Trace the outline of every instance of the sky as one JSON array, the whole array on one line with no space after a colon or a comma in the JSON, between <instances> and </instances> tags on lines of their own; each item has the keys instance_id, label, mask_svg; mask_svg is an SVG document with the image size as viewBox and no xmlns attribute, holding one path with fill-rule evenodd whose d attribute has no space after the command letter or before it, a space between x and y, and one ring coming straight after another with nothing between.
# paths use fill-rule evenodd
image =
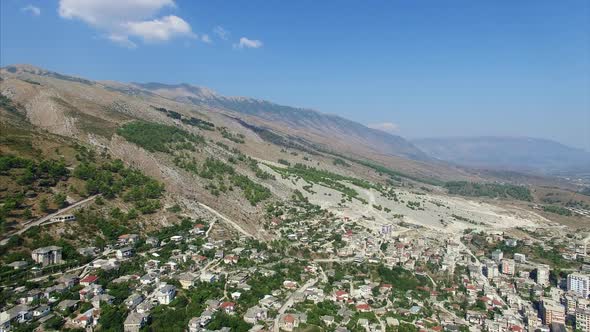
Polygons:
<instances>
[{"instance_id":1,"label":"sky","mask_svg":"<svg viewBox=\"0 0 590 332\"><path fill-rule=\"evenodd\" d=\"M222 94L255 97L291 106L304 107L338 115L409 138L440 136L476 136L480 135L523 136L547 138L590 151L590 1L499 0L495 1L449 0L286 1L84 0L37 1L32 0L1 0L0 5L0 65L27 63L62 73L98 80L175 83L184 82L211 88Z\"/></svg>"}]
</instances>

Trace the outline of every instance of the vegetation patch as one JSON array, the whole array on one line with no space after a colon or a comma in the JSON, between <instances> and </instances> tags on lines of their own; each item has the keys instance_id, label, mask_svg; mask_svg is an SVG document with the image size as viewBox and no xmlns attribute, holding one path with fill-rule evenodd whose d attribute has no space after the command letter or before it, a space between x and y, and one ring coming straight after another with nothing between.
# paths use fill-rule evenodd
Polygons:
<instances>
[{"instance_id":1,"label":"vegetation patch","mask_svg":"<svg viewBox=\"0 0 590 332\"><path fill-rule=\"evenodd\" d=\"M548 206L543 206L543 211L552 213L564 216L572 216L572 212L568 209L563 207L552 205L546 205Z\"/></svg>"},{"instance_id":2,"label":"vegetation patch","mask_svg":"<svg viewBox=\"0 0 590 332\"><path fill-rule=\"evenodd\" d=\"M206 130L213 130L216 126L212 123L198 118L192 117L186 117L179 113L162 107L151 106L156 110L165 114L170 118L180 120L182 123L200 128Z\"/></svg>"},{"instance_id":3,"label":"vegetation patch","mask_svg":"<svg viewBox=\"0 0 590 332\"><path fill-rule=\"evenodd\" d=\"M194 148L194 144L199 144L204 143L204 137L193 134L179 128L172 126L143 121L134 121L125 124L118 129L116 133L123 137L127 140L151 152L161 152L170 153L171 151L186 148L190 149Z\"/></svg>"},{"instance_id":4,"label":"vegetation patch","mask_svg":"<svg viewBox=\"0 0 590 332\"><path fill-rule=\"evenodd\" d=\"M506 198L511 198L524 201L532 201L533 199L530 191L527 187L509 184L491 183L478 183L463 181L453 181L445 183L445 188L448 190L449 194L474 197Z\"/></svg>"},{"instance_id":5,"label":"vegetation patch","mask_svg":"<svg viewBox=\"0 0 590 332\"><path fill-rule=\"evenodd\" d=\"M351 198L355 198L365 202L365 199L359 198L358 192L342 183L342 181L349 182L354 185L362 188L369 189L374 188L380 190L375 186L367 181L334 173L298 163L291 167L283 168L270 166L274 170L283 176L283 177L294 176L298 177L309 183L317 183L330 188L341 192L345 195Z\"/></svg>"},{"instance_id":6,"label":"vegetation patch","mask_svg":"<svg viewBox=\"0 0 590 332\"><path fill-rule=\"evenodd\" d=\"M138 170L126 168L121 160L115 160L109 163L99 164L87 161L83 162L75 168L73 175L76 177L85 181L85 190L87 195L102 194L104 198L111 199L117 197L121 197L124 201L133 203L136 209L145 214L152 213L160 209L161 205L159 201L164 191L164 185L143 174Z\"/></svg>"}]
</instances>

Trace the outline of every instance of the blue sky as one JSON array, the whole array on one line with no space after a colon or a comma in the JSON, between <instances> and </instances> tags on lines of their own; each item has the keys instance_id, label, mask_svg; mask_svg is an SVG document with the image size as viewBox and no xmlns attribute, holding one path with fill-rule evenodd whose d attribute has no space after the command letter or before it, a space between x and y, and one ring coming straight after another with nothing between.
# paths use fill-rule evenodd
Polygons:
<instances>
[{"instance_id":1,"label":"blue sky","mask_svg":"<svg viewBox=\"0 0 590 332\"><path fill-rule=\"evenodd\" d=\"M544 137L590 150L590 2L584 0L558 1L484 1L462 0L434 1L262 1L104 0L58 1L2 0L0 4L0 62L2 66L15 63L29 63L60 72L95 79L130 81L186 82L209 87L223 94L249 96L340 115L367 124L378 126L406 137L497 135Z\"/></svg>"}]
</instances>

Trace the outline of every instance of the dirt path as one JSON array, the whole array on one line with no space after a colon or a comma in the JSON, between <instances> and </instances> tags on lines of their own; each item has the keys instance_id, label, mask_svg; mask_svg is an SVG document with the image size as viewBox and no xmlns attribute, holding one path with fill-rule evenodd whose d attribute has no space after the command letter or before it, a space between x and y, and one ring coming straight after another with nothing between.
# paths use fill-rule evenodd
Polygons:
<instances>
[{"instance_id":1,"label":"dirt path","mask_svg":"<svg viewBox=\"0 0 590 332\"><path fill-rule=\"evenodd\" d=\"M257 238L245 230L239 225L235 222L226 217L218 212L214 209L201 202L197 202L199 205L229 224L234 228L240 233L248 237L250 237Z\"/></svg>"},{"instance_id":2,"label":"dirt path","mask_svg":"<svg viewBox=\"0 0 590 332\"><path fill-rule=\"evenodd\" d=\"M8 241L10 237L15 235L19 235L25 232L29 229L34 226L38 226L44 223L52 218L56 216L67 212L77 207L93 200L100 195L95 195L79 201L69 206L59 210L58 211L38 219L35 221L29 223L23 228L15 232L13 232L4 236L5 237L1 242L0 240L0 245L5 245Z\"/></svg>"}]
</instances>

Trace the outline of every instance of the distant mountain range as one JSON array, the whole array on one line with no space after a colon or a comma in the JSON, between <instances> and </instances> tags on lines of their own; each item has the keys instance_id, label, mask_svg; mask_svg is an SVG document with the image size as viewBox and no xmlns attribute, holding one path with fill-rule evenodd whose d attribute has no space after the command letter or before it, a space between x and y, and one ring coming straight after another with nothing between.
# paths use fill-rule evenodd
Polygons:
<instances>
[{"instance_id":1,"label":"distant mountain range","mask_svg":"<svg viewBox=\"0 0 590 332\"><path fill-rule=\"evenodd\" d=\"M590 172L590 153L580 149L573 148L551 140L525 137L500 137L487 136L481 137L424 138L411 141L423 151L433 157L440 160L471 167L505 170L532 172L551 174L566 172Z\"/></svg>"}]
</instances>

